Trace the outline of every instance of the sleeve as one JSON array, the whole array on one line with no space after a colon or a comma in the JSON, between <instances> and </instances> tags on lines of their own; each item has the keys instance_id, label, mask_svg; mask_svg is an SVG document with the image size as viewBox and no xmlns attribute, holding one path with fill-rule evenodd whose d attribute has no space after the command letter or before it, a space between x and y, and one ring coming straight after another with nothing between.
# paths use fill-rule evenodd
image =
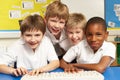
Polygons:
<instances>
[{"instance_id":1,"label":"sleeve","mask_svg":"<svg viewBox=\"0 0 120 80\"><path fill-rule=\"evenodd\" d=\"M77 56L77 51L78 53L77 48L78 47L74 46L70 48L63 57L63 59L67 62L72 62Z\"/></svg>"},{"instance_id":2,"label":"sleeve","mask_svg":"<svg viewBox=\"0 0 120 80\"><path fill-rule=\"evenodd\" d=\"M0 55L0 64L4 64L9 66L13 66L14 63L16 59L15 60L15 55L13 51L13 48L8 48L7 52L2 52L4 53Z\"/></svg>"},{"instance_id":3,"label":"sleeve","mask_svg":"<svg viewBox=\"0 0 120 80\"><path fill-rule=\"evenodd\" d=\"M58 57L56 53L52 43L49 38L46 38L46 45L47 43L46 48L48 56L48 60L49 62L54 60L58 60Z\"/></svg>"},{"instance_id":4,"label":"sleeve","mask_svg":"<svg viewBox=\"0 0 120 80\"><path fill-rule=\"evenodd\" d=\"M116 52L116 48L114 44L113 43L109 43L109 44L105 49L103 53L103 56L110 56L112 58L111 63L115 60Z\"/></svg>"}]
</instances>

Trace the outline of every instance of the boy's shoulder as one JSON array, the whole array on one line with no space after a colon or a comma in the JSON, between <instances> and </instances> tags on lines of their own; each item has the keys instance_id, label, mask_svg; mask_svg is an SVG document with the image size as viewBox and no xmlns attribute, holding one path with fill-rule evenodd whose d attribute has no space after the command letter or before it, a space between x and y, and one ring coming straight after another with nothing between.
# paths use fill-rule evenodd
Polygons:
<instances>
[{"instance_id":1,"label":"boy's shoulder","mask_svg":"<svg viewBox=\"0 0 120 80\"><path fill-rule=\"evenodd\" d=\"M8 46L8 49L18 49L22 47L25 43L25 41L21 38L12 43Z\"/></svg>"},{"instance_id":2,"label":"boy's shoulder","mask_svg":"<svg viewBox=\"0 0 120 80\"><path fill-rule=\"evenodd\" d=\"M103 43L103 47L115 48L116 47L114 43L110 41L104 41Z\"/></svg>"},{"instance_id":3,"label":"boy's shoulder","mask_svg":"<svg viewBox=\"0 0 120 80\"><path fill-rule=\"evenodd\" d=\"M45 35L44 34L42 41L51 41L49 37Z\"/></svg>"},{"instance_id":4,"label":"boy's shoulder","mask_svg":"<svg viewBox=\"0 0 120 80\"><path fill-rule=\"evenodd\" d=\"M53 44L52 43L52 42L50 38L48 36L44 35L42 40L41 43L47 45Z\"/></svg>"},{"instance_id":5,"label":"boy's shoulder","mask_svg":"<svg viewBox=\"0 0 120 80\"><path fill-rule=\"evenodd\" d=\"M78 46L80 48L88 46L86 39L81 40L78 44L77 44L71 47L77 48Z\"/></svg>"}]
</instances>

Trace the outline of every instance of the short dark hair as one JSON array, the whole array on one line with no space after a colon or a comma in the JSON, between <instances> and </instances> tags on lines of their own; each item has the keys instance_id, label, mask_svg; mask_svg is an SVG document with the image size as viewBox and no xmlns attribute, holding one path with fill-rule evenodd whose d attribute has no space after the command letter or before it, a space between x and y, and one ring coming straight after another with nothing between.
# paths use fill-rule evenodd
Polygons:
<instances>
[{"instance_id":1,"label":"short dark hair","mask_svg":"<svg viewBox=\"0 0 120 80\"><path fill-rule=\"evenodd\" d=\"M85 29L86 31L88 27L90 24L99 24L103 25L103 29L106 31L107 31L106 22L103 18L99 17L94 17L90 18L86 24Z\"/></svg>"}]
</instances>

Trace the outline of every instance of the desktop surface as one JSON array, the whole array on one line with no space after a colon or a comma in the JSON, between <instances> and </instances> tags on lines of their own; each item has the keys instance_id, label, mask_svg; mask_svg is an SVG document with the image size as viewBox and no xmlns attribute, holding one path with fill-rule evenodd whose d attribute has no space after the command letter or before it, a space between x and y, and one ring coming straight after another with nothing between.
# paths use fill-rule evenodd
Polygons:
<instances>
[{"instance_id":1,"label":"desktop surface","mask_svg":"<svg viewBox=\"0 0 120 80\"><path fill-rule=\"evenodd\" d=\"M120 67L110 67L108 68L107 68L105 72L104 71L103 75L105 79L103 80L119 80L120 78L120 74L119 76L120 72ZM21 76L17 77L16 77L12 75L4 74L0 73L0 80L20 80L21 78ZM63 72L63 69L59 68L56 69L51 72Z\"/></svg>"}]
</instances>

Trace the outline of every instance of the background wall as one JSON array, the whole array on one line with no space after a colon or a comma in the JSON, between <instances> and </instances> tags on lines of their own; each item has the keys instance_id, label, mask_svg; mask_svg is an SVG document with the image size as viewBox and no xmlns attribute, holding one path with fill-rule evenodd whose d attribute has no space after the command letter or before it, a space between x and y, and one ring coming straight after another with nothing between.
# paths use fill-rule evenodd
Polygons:
<instances>
[{"instance_id":1,"label":"background wall","mask_svg":"<svg viewBox=\"0 0 120 80\"><path fill-rule=\"evenodd\" d=\"M42 15L43 17L46 9L46 6L53 1L56 1L54 0L0 0L0 20L1 18L0 25L0 48L3 48L1 49L6 50L6 47L10 45L14 42L20 38L19 24L19 20L25 19L24 18L28 15L33 14L37 14L35 13Z\"/></svg>"},{"instance_id":2,"label":"background wall","mask_svg":"<svg viewBox=\"0 0 120 80\"><path fill-rule=\"evenodd\" d=\"M99 16L103 18L104 18L104 0L60 0L67 5L70 11L70 13L75 12L83 13L86 17L88 19L94 16Z\"/></svg>"},{"instance_id":3,"label":"background wall","mask_svg":"<svg viewBox=\"0 0 120 80\"><path fill-rule=\"evenodd\" d=\"M70 13L76 12L84 14L86 16L87 20L92 17L94 16L98 16L104 18L105 20L105 9L106 11L105 7L106 9L106 4L108 4L110 3L108 2L113 0L107 0L107 3L105 2L106 0L60 0L67 5L70 11ZM116 30L110 29L111 30L108 29L109 32L108 41L114 41L114 38L117 37L115 36L120 34L120 29L118 30L114 29ZM114 6L110 6L112 7L108 9L112 9L112 10L114 14ZM112 2L115 2L119 0L115 0ZM109 14L108 17L110 17ZM118 4L117 2L116 4ZM119 3L120 5L120 2Z\"/></svg>"},{"instance_id":4,"label":"background wall","mask_svg":"<svg viewBox=\"0 0 120 80\"><path fill-rule=\"evenodd\" d=\"M70 11L70 13L74 12L78 12L82 13L86 16L87 20L92 17L95 16L99 16L103 18L104 18L104 0L60 0L67 5ZM1 49L6 50L6 47L4 46L9 46L10 45L15 41L19 39L20 35L21 34L17 32L13 32L10 34L5 32L1 32L3 33L0 33L0 48L3 48ZM109 41L114 41L114 38L117 36L113 35L109 35L108 40ZM10 36L12 37L7 37Z\"/></svg>"}]
</instances>

